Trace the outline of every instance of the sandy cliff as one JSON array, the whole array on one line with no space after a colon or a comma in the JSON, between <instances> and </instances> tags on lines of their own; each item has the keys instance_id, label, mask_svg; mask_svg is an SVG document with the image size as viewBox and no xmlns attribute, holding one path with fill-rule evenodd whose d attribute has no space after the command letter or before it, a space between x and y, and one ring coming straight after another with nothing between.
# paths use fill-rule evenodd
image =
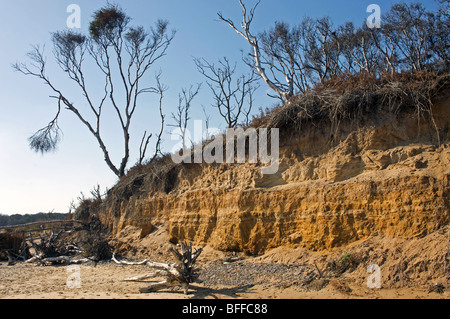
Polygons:
<instances>
[{"instance_id":1,"label":"sandy cliff","mask_svg":"<svg viewBox=\"0 0 450 319\"><path fill-rule=\"evenodd\" d=\"M135 168L113 188L99 210L99 218L116 235L128 225L140 227L142 239L154 230L154 225L166 225L170 241L185 240L219 249L243 251L252 254L261 254L269 249L281 246L301 247L317 251L328 250L376 235L406 238L421 237L438 229L450 222L450 111L448 83L434 98L431 111L419 117L416 106L393 112L375 107L357 121L343 117L337 126L323 119L303 121L300 129L288 126L281 131L280 166L277 175L262 175L258 164L174 164L168 157L155 165Z\"/></svg>"}]
</instances>

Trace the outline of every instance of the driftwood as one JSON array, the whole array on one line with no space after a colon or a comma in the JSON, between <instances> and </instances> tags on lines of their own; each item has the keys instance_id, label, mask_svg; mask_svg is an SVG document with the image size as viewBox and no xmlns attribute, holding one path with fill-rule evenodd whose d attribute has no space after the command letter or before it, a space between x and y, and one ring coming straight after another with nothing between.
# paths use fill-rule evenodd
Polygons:
<instances>
[{"instance_id":1,"label":"driftwood","mask_svg":"<svg viewBox=\"0 0 450 319\"><path fill-rule=\"evenodd\" d=\"M56 263L61 264L79 264L86 263L90 261L92 261L92 259L88 258L78 259L74 259L68 256L62 256L54 257L42 258L38 256L35 256L25 261L25 263L35 263L38 265L52 265Z\"/></svg>"},{"instance_id":2,"label":"driftwood","mask_svg":"<svg viewBox=\"0 0 450 319\"><path fill-rule=\"evenodd\" d=\"M112 250L108 243L100 221L92 215L89 223L76 220L65 220L34 222L26 224L0 227L2 231L6 230L8 233L0 233L0 258L8 257L8 264L13 265L19 259L27 263L35 263L39 265L66 264L79 264L91 261L97 262L98 260L110 259ZM33 253L29 250L32 249Z\"/></svg>"},{"instance_id":3,"label":"driftwood","mask_svg":"<svg viewBox=\"0 0 450 319\"><path fill-rule=\"evenodd\" d=\"M86 258L78 259L67 256L70 254L79 254L83 252L78 246L72 243L67 243L63 240L61 240L61 236L66 232L61 231L56 234L52 231L49 236L40 236L40 243L35 242L31 233L30 234L30 242L35 251L35 256L25 261L25 263L35 263L38 265L69 264L80 264L88 262L92 260L92 258Z\"/></svg>"},{"instance_id":4,"label":"driftwood","mask_svg":"<svg viewBox=\"0 0 450 319\"><path fill-rule=\"evenodd\" d=\"M74 259L70 257L66 256L58 256L60 257L55 257L45 258L40 261L41 264L49 264L51 265L55 263L72 264L80 264L88 262L92 260L88 258L78 259Z\"/></svg>"},{"instance_id":5,"label":"driftwood","mask_svg":"<svg viewBox=\"0 0 450 319\"><path fill-rule=\"evenodd\" d=\"M141 293L155 292L162 289L180 287L183 289L185 294L188 292L189 284L196 281L198 277L198 274L194 266L197 259L202 252L202 248L197 249L192 253L192 243L187 244L183 242L180 244L181 252L171 247L170 251L175 257L177 259L177 263L171 264L161 263L145 260L140 262L118 261L113 253L112 260L118 264L131 265L146 265L157 270L154 272L140 276L127 278L123 281L140 281L151 278L160 277L165 277L165 280L153 284L147 287L139 289Z\"/></svg>"},{"instance_id":6,"label":"driftwood","mask_svg":"<svg viewBox=\"0 0 450 319\"><path fill-rule=\"evenodd\" d=\"M44 237L41 237L40 243L35 243L33 240L32 235L30 232L31 243L36 253L36 256L38 256L42 259L46 257L56 257L62 249L59 247L58 241L63 232L61 231L55 235L56 234L52 231L48 239Z\"/></svg>"},{"instance_id":7,"label":"driftwood","mask_svg":"<svg viewBox=\"0 0 450 319\"><path fill-rule=\"evenodd\" d=\"M81 227L76 227L75 224L85 225L81 222L76 220L53 220L51 221L42 221L18 225L2 226L0 229L3 233L0 236L0 251L7 252L8 264L13 265L17 261L21 260L25 262L41 262L48 258L62 257L59 262L67 262L67 256L71 254L81 253L83 251L73 244L67 244L63 239L61 242L60 237L64 234L68 234ZM34 251L33 255L30 250L32 247ZM57 234L55 230L60 230ZM48 260L43 263L48 263ZM72 230L67 231L68 228Z\"/></svg>"}]
</instances>

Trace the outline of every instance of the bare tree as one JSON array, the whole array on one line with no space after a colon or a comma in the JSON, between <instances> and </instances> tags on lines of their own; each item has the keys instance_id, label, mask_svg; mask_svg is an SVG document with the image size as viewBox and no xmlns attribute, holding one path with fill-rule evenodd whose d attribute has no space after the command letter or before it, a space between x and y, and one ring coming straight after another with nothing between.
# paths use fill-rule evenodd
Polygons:
<instances>
[{"instance_id":1,"label":"bare tree","mask_svg":"<svg viewBox=\"0 0 450 319\"><path fill-rule=\"evenodd\" d=\"M269 70L275 82L286 92L293 92L297 90L304 93L308 87L308 82L305 69L305 61L302 49L303 44L302 39L302 31L300 27L291 27L285 22L276 22L275 27L258 35L261 42L261 49L264 53L265 59L264 66ZM285 82L278 79L279 76L283 77ZM251 64L249 59L247 64Z\"/></svg>"},{"instance_id":2,"label":"bare tree","mask_svg":"<svg viewBox=\"0 0 450 319\"><path fill-rule=\"evenodd\" d=\"M385 21L380 29L370 29L369 31L374 45L383 58L384 62L384 70L393 73L404 70L420 71L429 68L435 68L437 62L443 62L447 69L449 62L449 46L448 33L450 29L450 25L448 21L448 11L443 10L443 5L436 13L427 11L422 4L418 3L407 4L405 3L399 3L394 5L391 9L385 16L383 21Z\"/></svg>"},{"instance_id":3,"label":"bare tree","mask_svg":"<svg viewBox=\"0 0 450 319\"><path fill-rule=\"evenodd\" d=\"M242 115L245 117L246 124L248 124L250 114L253 104L253 94L259 87L256 83L258 79L256 75L253 71L248 75L242 75L235 78L236 68L236 64L232 67L227 58L219 61L219 66L210 63L203 59L195 59L194 61L200 73L206 77L208 86L210 87L214 97L214 105L218 110L220 114L224 119L229 129L238 125Z\"/></svg>"},{"instance_id":4,"label":"bare tree","mask_svg":"<svg viewBox=\"0 0 450 319\"><path fill-rule=\"evenodd\" d=\"M329 17L314 19L305 16L298 26L292 26L282 21L276 22L274 27L256 35L252 32L251 27L259 0L251 10L247 10L243 0L239 0L242 11L242 21L239 26L218 12L219 19L227 24L247 41L251 48L251 53L243 59L265 82L275 92L275 96L286 102L295 94L302 93L318 83L323 83L328 79L339 76L344 73L351 74L362 72L378 76L386 72L393 74L404 70L419 71L427 69L442 71L450 69L449 36L450 25L448 0L436 0L441 4L437 12L428 12L421 3L397 3L384 15L382 27L369 29L366 24L357 29L349 22L335 28Z\"/></svg>"},{"instance_id":5,"label":"bare tree","mask_svg":"<svg viewBox=\"0 0 450 319\"><path fill-rule=\"evenodd\" d=\"M275 27L258 35L254 35L251 30L251 24L254 18L255 11L260 2L259 0L249 12L242 0L238 0L242 9L242 21L239 29L232 20L224 17L222 13L218 13L219 19L225 22L250 44L252 51L244 60L264 81L276 94L282 101L288 101L297 92L305 92L318 79L321 83L328 77L335 76L341 72L340 56L342 48L329 17L316 20L305 18L299 26L291 27L285 22L275 22Z\"/></svg>"},{"instance_id":6,"label":"bare tree","mask_svg":"<svg viewBox=\"0 0 450 319\"><path fill-rule=\"evenodd\" d=\"M342 34L353 32L348 25L335 29L330 18L327 17L315 20L305 17L298 26L291 27L285 22L276 22L275 27L260 34L261 49L264 54L263 64L279 86L293 94L298 93L303 93L318 82L323 83L326 79L340 74L347 70L351 70L353 66L353 57L346 53ZM284 78L285 83L278 79L280 75Z\"/></svg>"},{"instance_id":7,"label":"bare tree","mask_svg":"<svg viewBox=\"0 0 450 319\"><path fill-rule=\"evenodd\" d=\"M211 115L207 113L206 109L205 108L203 104L202 106L202 110L205 117L205 130L206 128L205 135L205 140L209 140L211 137L210 127Z\"/></svg>"},{"instance_id":8,"label":"bare tree","mask_svg":"<svg viewBox=\"0 0 450 319\"><path fill-rule=\"evenodd\" d=\"M411 69L416 71L423 70L427 62L427 54L428 50L427 45L427 38L430 31L426 19L426 10L420 3L415 3L408 5L405 3L400 3L393 6L386 16L387 25L390 25L390 34L401 58L400 61L404 66L405 69Z\"/></svg>"},{"instance_id":9,"label":"bare tree","mask_svg":"<svg viewBox=\"0 0 450 319\"><path fill-rule=\"evenodd\" d=\"M337 65L332 55L337 53L333 51L333 37L332 23L330 18L326 17L321 19L315 20L308 18L305 19L302 24L304 44L304 52L306 59L307 67L314 73L322 84L326 78L337 73ZM310 80L314 82L314 77Z\"/></svg>"},{"instance_id":10,"label":"bare tree","mask_svg":"<svg viewBox=\"0 0 450 319\"><path fill-rule=\"evenodd\" d=\"M102 151L107 165L118 177L124 176L130 155L130 129L132 120L138 105L139 98L145 93L157 93L162 96L161 87L145 87L141 85L144 76L158 60L164 56L175 34L168 31L168 21L158 20L150 32L146 32L143 27L129 27L130 18L118 7L113 5L107 5L96 12L90 26L88 36L72 31L61 31L53 33L52 37L54 58L61 69L79 88L82 96L89 107L90 114L70 101L69 95L58 88L57 83L53 82L46 73L46 61L43 51L36 45L28 55L31 61L30 65L16 63L13 67L21 73L39 78L49 87L53 93L51 97L57 100L57 113L54 119L45 127L30 138L30 147L36 151L44 153L55 149L60 139L60 129L57 122L63 106L75 115L87 128L97 141ZM118 119L123 135L123 150L122 159L118 165L113 163L101 134L102 114L107 104L111 105ZM104 91L96 102L94 96L88 89L85 72L87 67L85 61L88 56L92 58L99 71L103 75ZM149 138L145 132L141 146L140 163L145 156ZM125 96L120 96L122 91Z\"/></svg>"},{"instance_id":11,"label":"bare tree","mask_svg":"<svg viewBox=\"0 0 450 319\"><path fill-rule=\"evenodd\" d=\"M176 113L172 113L172 118L175 122L175 124L169 126L179 129L179 134L182 139L183 149L187 149L187 137L186 135L188 122L190 119L190 111L192 104L192 102L199 92L202 84L198 84L196 88L192 86L188 90L183 88L181 93L179 95L179 99Z\"/></svg>"},{"instance_id":12,"label":"bare tree","mask_svg":"<svg viewBox=\"0 0 450 319\"><path fill-rule=\"evenodd\" d=\"M261 0L259 0L253 8L249 12L243 2L239 0L242 10L242 16L241 29L238 28L232 20L224 17L222 13L218 13L219 19L225 22L248 42L252 49L252 53L249 54L254 61L246 60L252 68L263 80L282 100L287 101L294 95L294 89L292 83L288 83L287 86L283 85L276 79L269 77L263 65L267 63L264 59L259 43L258 37L253 34L250 29L254 18L255 11Z\"/></svg>"},{"instance_id":13,"label":"bare tree","mask_svg":"<svg viewBox=\"0 0 450 319\"><path fill-rule=\"evenodd\" d=\"M444 67L447 72L450 68L450 40L448 35L450 32L450 2L447 0L438 0L440 7L436 13L428 13L428 29L433 31L428 33L428 45L430 50L433 54L436 61L442 61Z\"/></svg>"},{"instance_id":14,"label":"bare tree","mask_svg":"<svg viewBox=\"0 0 450 319\"><path fill-rule=\"evenodd\" d=\"M154 154L152 158L148 161L151 163L162 154L161 150L162 136L164 132L165 122L165 116L163 112L163 104L164 94L168 89L168 87L162 84L160 79L161 75L160 71L156 76L157 85L154 90L159 96L159 113L161 126L160 124L160 130L157 136ZM145 131L141 142L139 151L140 155L139 156L138 165L142 165L145 158L146 153L149 142L153 134L150 134L147 138L147 131Z\"/></svg>"},{"instance_id":15,"label":"bare tree","mask_svg":"<svg viewBox=\"0 0 450 319\"><path fill-rule=\"evenodd\" d=\"M346 71L350 73L355 73L364 72L370 74L376 74L379 70L379 66L382 62L382 58L380 52L376 47L370 32L365 23L361 28L355 30L353 23L350 22L345 24L341 29L339 37L340 37L343 47L342 53L347 63Z\"/></svg>"},{"instance_id":16,"label":"bare tree","mask_svg":"<svg viewBox=\"0 0 450 319\"><path fill-rule=\"evenodd\" d=\"M398 53L396 47L395 40L392 35L392 26L388 24L383 24L379 30L374 28L370 29L370 34L374 44L383 57L384 67L382 71L386 72L390 72L392 75L398 71Z\"/></svg>"}]
</instances>

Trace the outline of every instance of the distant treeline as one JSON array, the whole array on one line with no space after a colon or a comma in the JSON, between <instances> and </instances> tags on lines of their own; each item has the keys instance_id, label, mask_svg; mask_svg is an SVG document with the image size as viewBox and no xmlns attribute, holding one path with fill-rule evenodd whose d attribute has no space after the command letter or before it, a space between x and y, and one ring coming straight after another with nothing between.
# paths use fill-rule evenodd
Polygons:
<instances>
[{"instance_id":1,"label":"distant treeline","mask_svg":"<svg viewBox=\"0 0 450 319\"><path fill-rule=\"evenodd\" d=\"M0 226L4 226L17 225L35 222L37 221L60 220L64 219L69 215L64 213L39 213L35 214L27 214L23 215L19 214L9 215L11 216L0 214Z\"/></svg>"}]
</instances>

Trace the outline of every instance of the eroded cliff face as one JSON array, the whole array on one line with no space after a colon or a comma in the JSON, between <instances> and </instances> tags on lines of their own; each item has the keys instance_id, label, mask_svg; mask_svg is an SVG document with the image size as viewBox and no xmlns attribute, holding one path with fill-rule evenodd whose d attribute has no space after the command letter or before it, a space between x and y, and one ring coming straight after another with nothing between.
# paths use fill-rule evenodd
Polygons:
<instances>
[{"instance_id":1,"label":"eroded cliff face","mask_svg":"<svg viewBox=\"0 0 450 319\"><path fill-rule=\"evenodd\" d=\"M251 254L260 254L269 249L281 246L296 246L314 250L328 250L379 234L397 237L410 238L424 235L450 222L450 104L447 97L434 104L434 123L422 122L413 114L396 117L381 114L361 127L342 124L338 134L312 124L301 129L303 133L282 137L283 141L280 151L280 169L275 175L261 175L260 167L255 164L187 164L168 167L166 174L167 180L162 188L152 187L155 174L151 171L144 171L124 179L113 190L101 208L100 219L115 235L128 225L142 227L141 238L150 234L155 224L166 225L171 241L187 240L199 245L209 245L216 249L244 251ZM441 145L436 142L438 131Z\"/></svg>"}]
</instances>

